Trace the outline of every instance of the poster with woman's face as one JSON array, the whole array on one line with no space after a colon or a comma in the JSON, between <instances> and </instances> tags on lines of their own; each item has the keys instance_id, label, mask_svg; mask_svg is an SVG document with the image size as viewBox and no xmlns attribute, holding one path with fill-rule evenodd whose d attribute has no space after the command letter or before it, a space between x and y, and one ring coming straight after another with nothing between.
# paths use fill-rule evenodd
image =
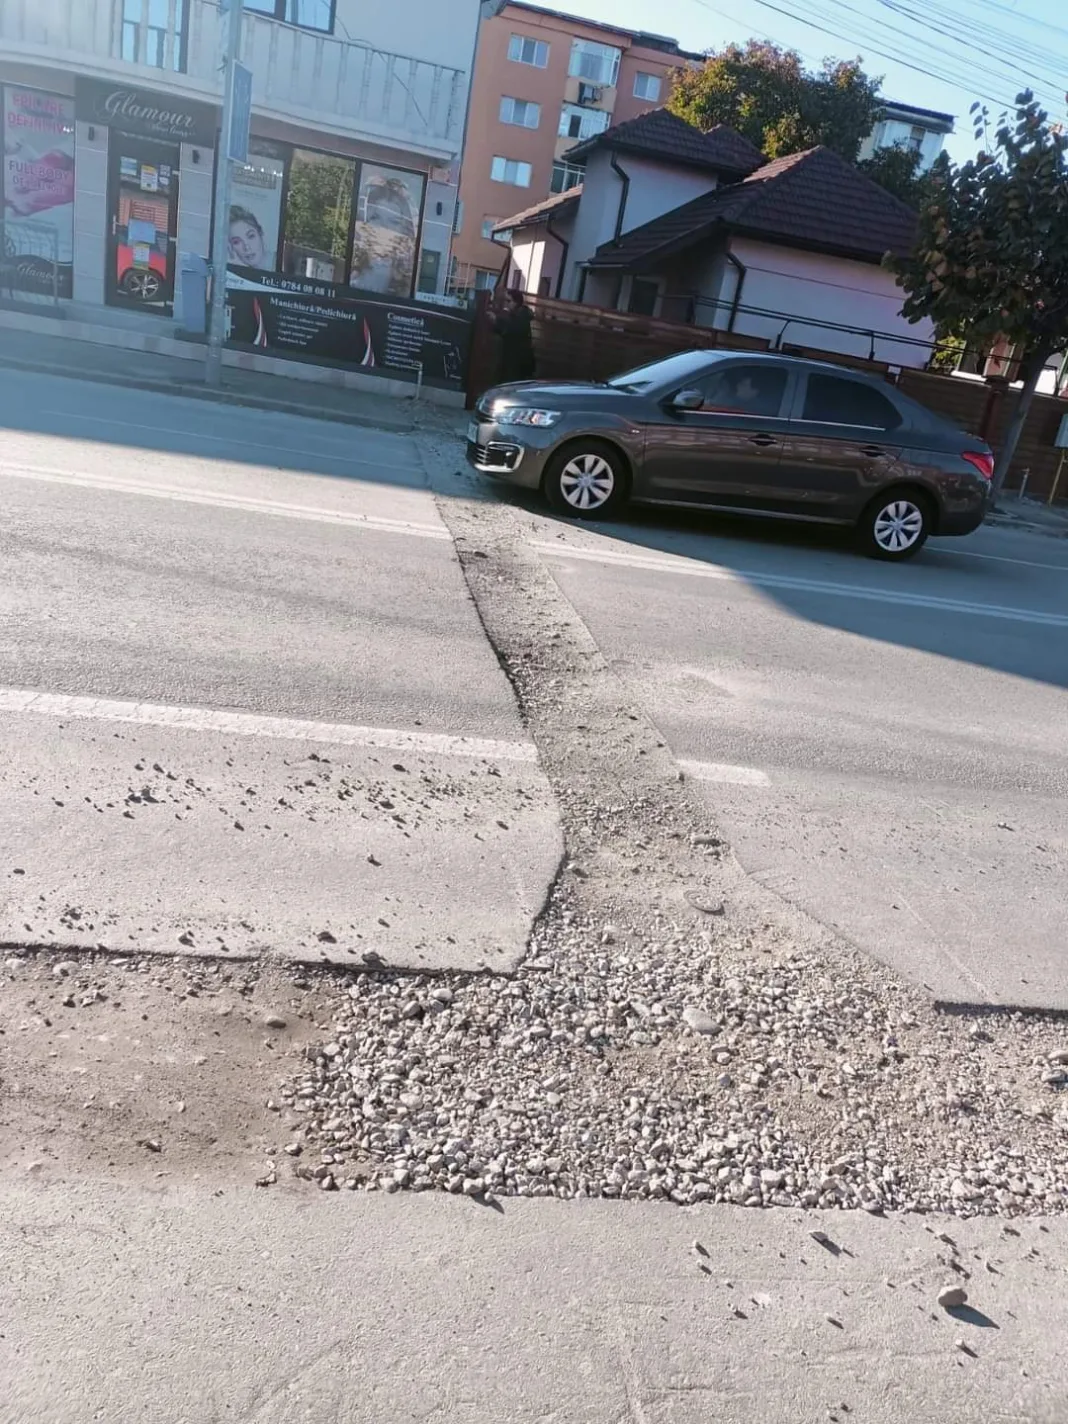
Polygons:
<instances>
[{"instance_id":1,"label":"poster with woman's face","mask_svg":"<svg viewBox=\"0 0 1068 1424\"><path fill-rule=\"evenodd\" d=\"M247 163L235 168L232 184L229 235L229 263L268 271L276 271L285 165L282 158L251 153Z\"/></svg>"},{"instance_id":2,"label":"poster with woman's face","mask_svg":"<svg viewBox=\"0 0 1068 1424\"><path fill-rule=\"evenodd\" d=\"M425 182L424 175L365 163L361 168L354 233L350 286L384 295L407 297L411 294L415 270L419 223Z\"/></svg>"}]
</instances>

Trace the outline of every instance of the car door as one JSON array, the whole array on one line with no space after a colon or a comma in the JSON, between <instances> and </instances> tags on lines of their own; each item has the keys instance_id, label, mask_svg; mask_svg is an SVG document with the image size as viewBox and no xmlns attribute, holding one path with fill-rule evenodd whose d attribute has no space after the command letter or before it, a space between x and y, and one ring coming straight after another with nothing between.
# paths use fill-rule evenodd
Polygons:
<instances>
[{"instance_id":1,"label":"car door","mask_svg":"<svg viewBox=\"0 0 1068 1424\"><path fill-rule=\"evenodd\" d=\"M891 389L884 390L874 382L838 372L807 369L798 383L793 414L778 470L776 508L783 513L824 519L855 520L875 490L907 474L908 419L894 402Z\"/></svg>"},{"instance_id":2,"label":"car door","mask_svg":"<svg viewBox=\"0 0 1068 1424\"><path fill-rule=\"evenodd\" d=\"M788 429L794 376L787 362L743 359L717 361L715 365L687 380L685 390L700 392L703 402L699 409L679 409L670 402L676 391L653 410L646 431L645 455L640 497L656 501L743 507L753 504L754 492L773 485Z\"/></svg>"}]
</instances>

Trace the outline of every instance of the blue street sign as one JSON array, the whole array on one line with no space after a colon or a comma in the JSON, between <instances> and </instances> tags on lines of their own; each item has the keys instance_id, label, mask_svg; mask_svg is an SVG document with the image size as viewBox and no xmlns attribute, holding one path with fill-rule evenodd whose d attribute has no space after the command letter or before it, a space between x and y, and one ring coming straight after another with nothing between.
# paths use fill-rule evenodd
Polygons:
<instances>
[{"instance_id":1,"label":"blue street sign","mask_svg":"<svg viewBox=\"0 0 1068 1424\"><path fill-rule=\"evenodd\" d=\"M233 83L229 131L227 136L226 155L232 162L246 163L248 158L252 100L252 71L240 63L235 63L233 67Z\"/></svg>"}]
</instances>

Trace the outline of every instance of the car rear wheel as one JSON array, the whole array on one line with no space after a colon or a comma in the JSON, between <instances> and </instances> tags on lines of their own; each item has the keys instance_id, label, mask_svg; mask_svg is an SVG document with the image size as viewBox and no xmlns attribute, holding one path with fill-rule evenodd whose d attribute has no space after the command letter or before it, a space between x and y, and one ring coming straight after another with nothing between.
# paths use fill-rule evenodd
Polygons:
<instances>
[{"instance_id":1,"label":"car rear wheel","mask_svg":"<svg viewBox=\"0 0 1068 1424\"><path fill-rule=\"evenodd\" d=\"M626 473L623 461L618 452L606 443L592 439L568 446L555 456L548 467L544 480L544 490L549 503L556 512L578 518L605 518L618 511L627 500Z\"/></svg>"},{"instance_id":2,"label":"car rear wheel","mask_svg":"<svg viewBox=\"0 0 1068 1424\"><path fill-rule=\"evenodd\" d=\"M888 490L870 503L857 528L863 549L871 557L886 561L903 561L914 557L924 545L933 527L934 513L931 503L922 493L910 490Z\"/></svg>"},{"instance_id":3,"label":"car rear wheel","mask_svg":"<svg viewBox=\"0 0 1068 1424\"><path fill-rule=\"evenodd\" d=\"M158 275L150 269L129 269L123 276L121 283L122 288L127 294L140 300L148 302L156 300L160 293L162 284Z\"/></svg>"}]
</instances>

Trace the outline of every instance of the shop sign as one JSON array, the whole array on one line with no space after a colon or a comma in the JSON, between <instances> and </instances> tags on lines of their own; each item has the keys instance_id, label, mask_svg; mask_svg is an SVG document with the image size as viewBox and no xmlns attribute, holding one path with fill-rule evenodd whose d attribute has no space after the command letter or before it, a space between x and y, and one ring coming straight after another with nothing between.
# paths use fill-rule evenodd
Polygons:
<instances>
[{"instance_id":1,"label":"shop sign","mask_svg":"<svg viewBox=\"0 0 1068 1424\"><path fill-rule=\"evenodd\" d=\"M113 127L127 134L178 143L186 142L214 148L219 114L214 107L177 95L167 95L126 85L80 77L76 80L76 114L80 121Z\"/></svg>"}]
</instances>

